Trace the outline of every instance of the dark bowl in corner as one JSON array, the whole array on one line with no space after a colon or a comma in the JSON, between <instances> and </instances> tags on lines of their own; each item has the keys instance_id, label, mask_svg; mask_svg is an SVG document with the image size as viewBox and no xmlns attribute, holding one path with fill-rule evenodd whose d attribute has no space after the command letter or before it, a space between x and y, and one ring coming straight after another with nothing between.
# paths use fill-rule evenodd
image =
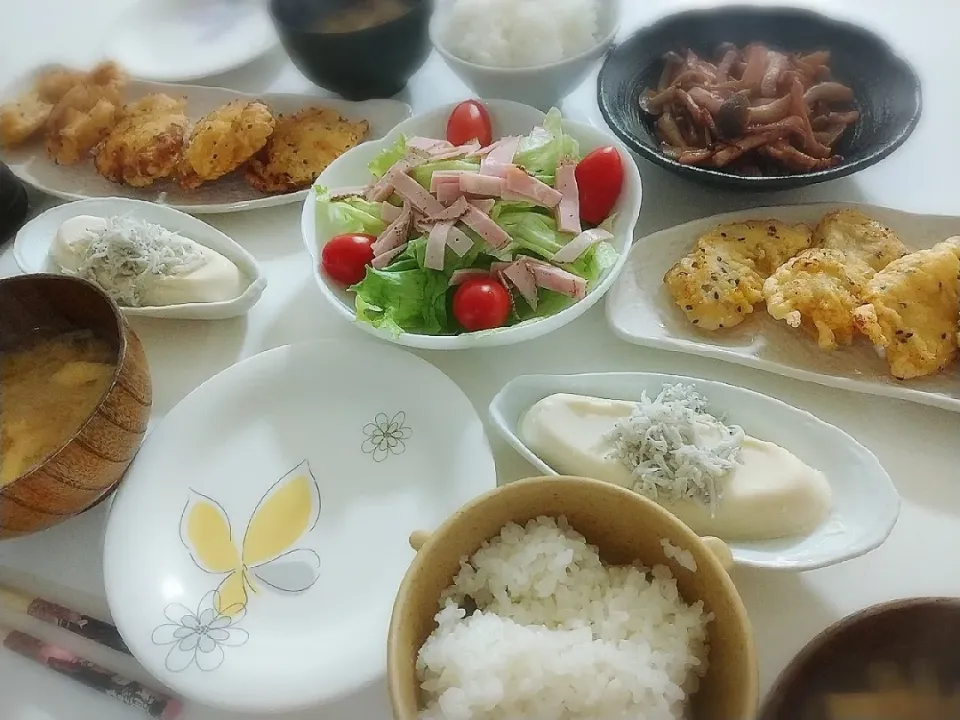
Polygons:
<instances>
[{"instance_id":1,"label":"dark bowl in corner","mask_svg":"<svg viewBox=\"0 0 960 720\"><path fill-rule=\"evenodd\" d=\"M898 55L885 41L864 28L805 10L778 7L732 6L717 9L689 11L671 15L633 34L608 54L598 78L598 104L608 126L636 153L676 174L701 183L759 191L789 189L847 176L881 161L906 141L920 119L922 101L920 81L909 63ZM841 139L837 150L844 159L838 166L825 170L799 174L768 175L757 177L738 175L721 170L681 164L661 153L652 118L642 112L638 103L642 92L657 85L665 52L686 46L711 58L718 45L726 41L740 46L760 41L776 49L798 52L826 49L831 52L830 65L834 79L852 87L860 119Z\"/></svg>"},{"instance_id":2,"label":"dark bowl in corner","mask_svg":"<svg viewBox=\"0 0 960 720\"><path fill-rule=\"evenodd\" d=\"M432 50L428 30L434 0L403 0L409 7L408 12L393 20L354 32L333 33L321 32L320 27L324 19L354 4L356 0L269 0L269 10L283 46L296 67L311 81L350 100L392 97L404 89L409 79L425 62Z\"/></svg>"}]
</instances>

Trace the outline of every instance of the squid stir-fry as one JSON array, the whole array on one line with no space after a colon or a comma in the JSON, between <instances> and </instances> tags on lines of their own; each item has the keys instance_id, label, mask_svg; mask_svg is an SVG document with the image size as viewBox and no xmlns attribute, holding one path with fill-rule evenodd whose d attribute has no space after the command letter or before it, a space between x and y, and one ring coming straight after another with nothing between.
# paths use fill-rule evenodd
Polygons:
<instances>
[{"instance_id":1,"label":"squid stir-fry","mask_svg":"<svg viewBox=\"0 0 960 720\"><path fill-rule=\"evenodd\" d=\"M803 55L784 53L756 43L741 49L727 43L719 47L715 63L703 59L691 50L666 53L658 86L640 95L641 110L656 117L656 131L664 154L682 164L721 168L743 175L762 175L809 172L835 167L843 158L834 151L845 130L859 119L851 88L833 80L829 67L830 51L819 51Z\"/></svg>"}]
</instances>

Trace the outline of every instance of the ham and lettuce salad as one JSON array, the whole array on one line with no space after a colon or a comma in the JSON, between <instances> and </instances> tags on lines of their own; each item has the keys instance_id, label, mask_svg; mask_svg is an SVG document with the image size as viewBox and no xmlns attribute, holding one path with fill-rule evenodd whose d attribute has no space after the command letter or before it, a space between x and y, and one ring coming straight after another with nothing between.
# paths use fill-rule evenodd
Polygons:
<instances>
[{"instance_id":1,"label":"ham and lettuce salad","mask_svg":"<svg viewBox=\"0 0 960 720\"><path fill-rule=\"evenodd\" d=\"M610 243L611 212L623 185L622 161L616 148L604 148L583 159L577 141L562 131L560 112L554 108L527 136L490 138L488 115L486 138L482 129L471 140L457 144L447 139L404 136L370 163L371 180L365 187L333 189L317 186L317 211L322 226L339 234L323 247L321 266L328 276L355 294L357 320L397 333L447 335L503 327L554 314L583 298L617 261L618 253ZM603 151L600 161L589 159Z\"/></svg>"}]
</instances>

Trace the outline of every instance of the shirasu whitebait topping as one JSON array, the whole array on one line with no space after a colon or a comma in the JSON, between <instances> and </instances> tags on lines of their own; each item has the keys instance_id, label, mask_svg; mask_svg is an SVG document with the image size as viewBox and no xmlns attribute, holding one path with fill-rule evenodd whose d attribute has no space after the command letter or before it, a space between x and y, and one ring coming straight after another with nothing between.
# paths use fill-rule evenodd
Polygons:
<instances>
[{"instance_id":1,"label":"shirasu whitebait topping","mask_svg":"<svg viewBox=\"0 0 960 720\"><path fill-rule=\"evenodd\" d=\"M707 411L707 400L690 385L665 385L653 401L644 391L629 417L619 421L609 435L615 447L612 455L630 469L634 477L634 490L657 501L694 500L707 506L712 512L721 500L725 479L736 466L745 434L739 426L725 424Z\"/></svg>"}]
</instances>

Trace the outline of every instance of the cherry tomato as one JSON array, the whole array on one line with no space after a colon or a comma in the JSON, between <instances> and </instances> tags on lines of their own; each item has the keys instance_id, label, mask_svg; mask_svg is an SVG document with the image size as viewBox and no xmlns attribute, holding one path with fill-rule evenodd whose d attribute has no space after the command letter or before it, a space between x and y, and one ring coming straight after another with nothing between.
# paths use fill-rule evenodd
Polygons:
<instances>
[{"instance_id":1,"label":"cherry tomato","mask_svg":"<svg viewBox=\"0 0 960 720\"><path fill-rule=\"evenodd\" d=\"M329 276L342 285L348 286L358 283L364 279L367 265L371 263L374 257L372 246L377 237L366 234L343 234L330 239L323 247L321 255L321 267Z\"/></svg>"},{"instance_id":2,"label":"cherry tomato","mask_svg":"<svg viewBox=\"0 0 960 720\"><path fill-rule=\"evenodd\" d=\"M453 301L453 311L455 319L468 332L497 328L505 324L510 314L511 302L509 293L502 283L492 278L477 277L466 280L456 290Z\"/></svg>"},{"instance_id":3,"label":"cherry tomato","mask_svg":"<svg viewBox=\"0 0 960 720\"><path fill-rule=\"evenodd\" d=\"M456 146L465 144L475 139L484 147L492 144L492 124L486 108L476 100L468 100L457 105L451 113L448 120L446 137L447 141Z\"/></svg>"},{"instance_id":4,"label":"cherry tomato","mask_svg":"<svg viewBox=\"0 0 960 720\"><path fill-rule=\"evenodd\" d=\"M617 149L611 145L591 151L578 164L575 171L579 192L580 213L581 218L594 225L599 225L608 217L621 193L624 181L624 168L622 159Z\"/></svg>"}]
</instances>

